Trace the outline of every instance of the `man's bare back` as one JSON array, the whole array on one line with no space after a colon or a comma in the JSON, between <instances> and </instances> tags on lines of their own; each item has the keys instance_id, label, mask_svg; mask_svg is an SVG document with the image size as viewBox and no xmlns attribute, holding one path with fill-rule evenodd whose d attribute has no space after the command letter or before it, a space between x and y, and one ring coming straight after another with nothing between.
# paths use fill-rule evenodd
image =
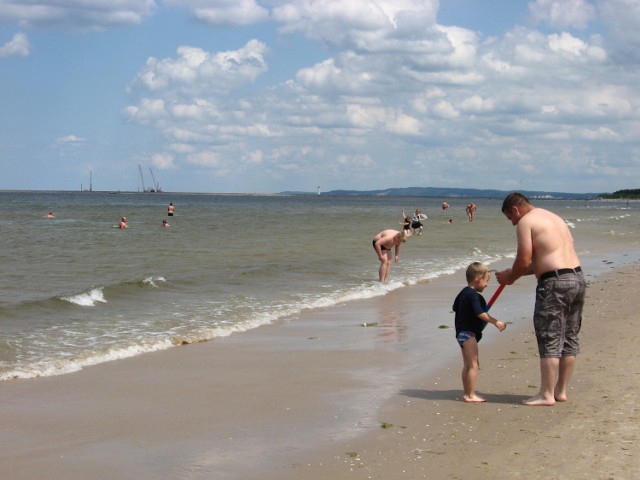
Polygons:
<instances>
[{"instance_id":1,"label":"man's bare back","mask_svg":"<svg viewBox=\"0 0 640 480\"><path fill-rule=\"evenodd\" d=\"M517 234L519 245L521 236L524 242L531 241L531 260L533 273L539 278L544 272L565 268L576 268L580 263L574 248L573 238L565 221L557 215L544 209L535 207L522 217L517 226Z\"/></svg>"}]
</instances>

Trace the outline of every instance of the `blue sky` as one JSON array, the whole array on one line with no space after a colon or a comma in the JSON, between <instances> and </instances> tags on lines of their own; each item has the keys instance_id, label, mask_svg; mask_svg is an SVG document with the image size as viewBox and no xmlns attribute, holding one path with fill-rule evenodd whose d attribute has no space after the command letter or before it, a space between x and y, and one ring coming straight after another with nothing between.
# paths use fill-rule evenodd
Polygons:
<instances>
[{"instance_id":1,"label":"blue sky","mask_svg":"<svg viewBox=\"0 0 640 480\"><path fill-rule=\"evenodd\" d=\"M515 189L575 192L607 192L640 186L640 2L634 0L107 0L0 0L0 189L39 189L72 190L88 187L91 172L94 190L139 190L138 165L142 166L147 188L153 185L149 168L165 191L264 193L345 189L365 190L409 186Z\"/></svg>"}]
</instances>

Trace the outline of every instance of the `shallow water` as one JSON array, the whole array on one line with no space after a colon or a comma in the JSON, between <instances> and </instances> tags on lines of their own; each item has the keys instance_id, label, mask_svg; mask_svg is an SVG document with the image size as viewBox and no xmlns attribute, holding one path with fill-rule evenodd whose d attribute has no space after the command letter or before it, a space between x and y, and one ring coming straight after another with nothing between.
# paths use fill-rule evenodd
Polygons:
<instances>
[{"instance_id":1,"label":"shallow water","mask_svg":"<svg viewBox=\"0 0 640 480\"><path fill-rule=\"evenodd\" d=\"M281 322L306 312L360 299L381 296L394 289L422 283L457 270L476 260L490 263L514 257L515 230L500 212L501 199L472 199L479 206L474 223L468 223L464 209L471 199L447 199L451 207L445 212L440 209L441 199L418 197L386 197L276 196L71 192L0 192L0 233L4 247L0 252L0 379L21 378L70 372L88 365L246 331L268 323ZM588 263L591 272L639 260L640 205L633 202L538 201L538 205L559 213L571 226L582 261ZM378 262L370 243L374 235L385 228L400 228L402 208L409 212L418 207L429 215L423 236L412 236L402 247L400 263L392 268L390 281L382 286L377 280ZM127 216L130 229L117 229L119 217ZM176 206L176 215L168 218L165 209L170 201ZM162 219L169 219L170 228L161 227ZM50 210L57 215L52 220L45 217Z\"/></svg>"}]
</instances>

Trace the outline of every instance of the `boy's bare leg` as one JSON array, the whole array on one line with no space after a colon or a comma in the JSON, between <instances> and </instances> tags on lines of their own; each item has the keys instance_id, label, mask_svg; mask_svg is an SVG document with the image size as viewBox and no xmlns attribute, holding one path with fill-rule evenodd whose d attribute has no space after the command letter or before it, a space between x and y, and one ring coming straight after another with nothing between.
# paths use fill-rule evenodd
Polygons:
<instances>
[{"instance_id":1,"label":"boy's bare leg","mask_svg":"<svg viewBox=\"0 0 640 480\"><path fill-rule=\"evenodd\" d=\"M523 401L523 405L536 406L551 406L555 404L554 392L560 363L560 358L548 357L550 358L541 358L540 360L541 382L539 394Z\"/></svg>"},{"instance_id":2,"label":"boy's bare leg","mask_svg":"<svg viewBox=\"0 0 640 480\"><path fill-rule=\"evenodd\" d=\"M574 369L576 361L576 356L566 356L560 358L559 366L558 379L554 391L554 397L556 401L563 402L567 400L567 393L568 385Z\"/></svg>"},{"instance_id":3,"label":"boy's bare leg","mask_svg":"<svg viewBox=\"0 0 640 480\"><path fill-rule=\"evenodd\" d=\"M464 366L462 372L462 379L464 391L464 401L470 403L476 403L485 402L486 400L476 394L475 389L477 378L479 371L479 357L478 344L475 338L471 337L463 344L462 353L464 362Z\"/></svg>"}]
</instances>

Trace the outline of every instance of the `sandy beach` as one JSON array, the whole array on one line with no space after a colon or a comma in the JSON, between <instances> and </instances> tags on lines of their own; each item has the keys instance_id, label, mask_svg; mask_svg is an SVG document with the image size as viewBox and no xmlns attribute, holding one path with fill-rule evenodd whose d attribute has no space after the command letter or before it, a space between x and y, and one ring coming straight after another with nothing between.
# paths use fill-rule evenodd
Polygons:
<instances>
[{"instance_id":1,"label":"sandy beach","mask_svg":"<svg viewBox=\"0 0 640 480\"><path fill-rule=\"evenodd\" d=\"M187 346L87 368L74 374L0 383L1 479L280 479L318 479L475 478L634 479L640 477L640 463L637 459L640 424L635 398L640 386L640 372L632 338L640 323L635 296L640 288L640 272L637 264L615 270L590 281L582 331L582 346L568 402L549 407L525 407L519 403L536 392L539 380L538 359L530 315L533 304L533 283L528 279L507 289L491 313L510 324L504 333L489 330L480 345L481 370L477 389L489 401L472 406L461 401L460 360L451 329L438 329L453 320L449 303L461 285L459 274L391 293L381 298L364 300L308 314L288 322L202 344ZM431 352L421 349L420 331L442 336L443 349Z\"/></svg>"},{"instance_id":2,"label":"sandy beach","mask_svg":"<svg viewBox=\"0 0 640 480\"><path fill-rule=\"evenodd\" d=\"M531 407L520 405L521 401L537 392L539 376L534 333L526 328L503 338L489 348L480 344L481 368L479 386L488 403L469 405L460 401L460 364L454 363L435 378L430 378L415 387L404 389L381 410L379 429L353 441L328 449L323 458L310 465L299 465L297 473L285 478L324 479L328 478L379 479L399 478L482 479L538 478L569 479L640 479L639 445L640 435L640 413L635 398L640 388L640 369L629 334L640 326L635 294L640 286L638 265L617 270L590 285L582 329L582 350L574 376L569 401L550 407Z\"/></svg>"}]
</instances>

